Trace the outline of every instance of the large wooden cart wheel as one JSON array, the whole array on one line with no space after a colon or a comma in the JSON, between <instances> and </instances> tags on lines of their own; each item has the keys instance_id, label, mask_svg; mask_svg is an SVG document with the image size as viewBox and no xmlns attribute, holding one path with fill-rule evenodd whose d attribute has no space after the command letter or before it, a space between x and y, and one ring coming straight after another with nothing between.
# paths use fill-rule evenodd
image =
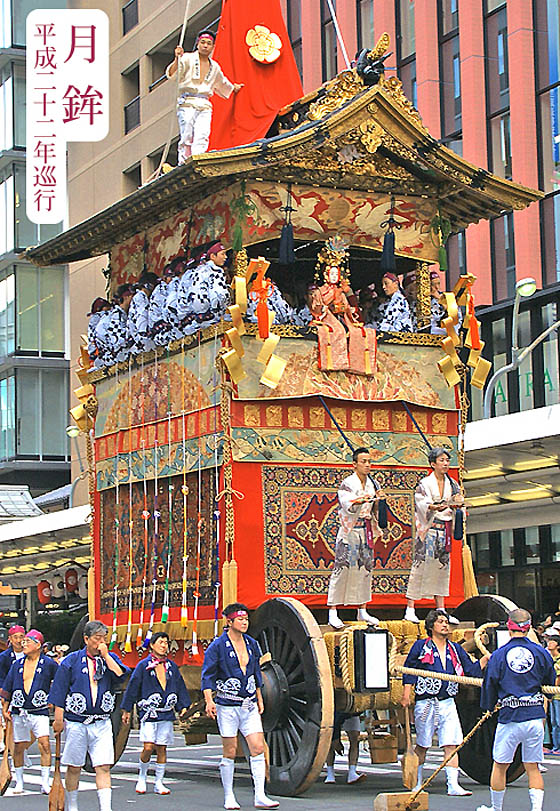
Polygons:
<instances>
[{"instance_id":1,"label":"large wooden cart wheel","mask_svg":"<svg viewBox=\"0 0 560 811\"><path fill-rule=\"evenodd\" d=\"M317 779L329 751L334 717L334 694L327 650L319 627L309 609L297 600L289 598L276 598L263 603L251 618L251 633L260 643L263 653L271 653L271 660L263 665L263 695L265 707L263 725L268 746L270 763L268 789L274 794L293 796L303 792Z\"/></svg>"},{"instance_id":2,"label":"large wooden cart wheel","mask_svg":"<svg viewBox=\"0 0 560 811\"><path fill-rule=\"evenodd\" d=\"M482 784L489 785L492 766L492 749L497 723L497 713L486 722L466 745L459 752L460 767L473 779ZM474 621L477 627L487 622L505 622L509 612L518 607L510 600L498 595L480 595L464 601L453 613L461 621ZM480 707L480 689L462 685L455 700L464 735L472 728L482 715ZM519 748L514 760L507 772L507 783L513 782L524 773Z\"/></svg>"}]
</instances>

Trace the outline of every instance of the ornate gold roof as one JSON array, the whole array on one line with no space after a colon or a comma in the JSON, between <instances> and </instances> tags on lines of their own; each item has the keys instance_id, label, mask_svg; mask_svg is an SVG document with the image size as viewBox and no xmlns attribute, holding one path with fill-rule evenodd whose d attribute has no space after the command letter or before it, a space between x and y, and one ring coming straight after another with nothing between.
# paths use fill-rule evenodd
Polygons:
<instances>
[{"instance_id":1,"label":"ornate gold roof","mask_svg":"<svg viewBox=\"0 0 560 811\"><path fill-rule=\"evenodd\" d=\"M66 263L109 252L113 246L243 178L270 180L280 183L328 187L344 190L391 193L435 199L439 202L441 215L449 219L454 232L482 219L489 219L512 209L522 209L543 196L540 192L500 178L468 162L433 138L423 124L419 114L403 93L401 82L395 77L382 79L374 87L366 87L355 70L346 70L317 90L284 109L277 119L278 134L249 145L193 156L188 162L51 240L26 252L27 258L39 265Z\"/></svg>"}]
</instances>

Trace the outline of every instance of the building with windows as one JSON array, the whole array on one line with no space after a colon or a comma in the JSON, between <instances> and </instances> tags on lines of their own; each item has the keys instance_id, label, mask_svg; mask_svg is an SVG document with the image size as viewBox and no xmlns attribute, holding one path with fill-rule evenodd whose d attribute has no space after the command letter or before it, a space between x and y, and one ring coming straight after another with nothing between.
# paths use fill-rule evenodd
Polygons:
<instances>
[{"instance_id":1,"label":"building with windows","mask_svg":"<svg viewBox=\"0 0 560 811\"><path fill-rule=\"evenodd\" d=\"M26 16L29 11L41 7L65 7L63 0L1 0L0 57L0 484L28 484L34 495L68 483L70 470L69 444L65 429L67 423L68 389L67 273L64 267L42 269L29 264L22 256L26 248L50 238L62 230L62 224L39 226L29 220L26 214L26 103L25 58Z\"/></svg>"},{"instance_id":2,"label":"building with windows","mask_svg":"<svg viewBox=\"0 0 560 811\"><path fill-rule=\"evenodd\" d=\"M531 276L540 290L520 306L520 346L526 346L559 317L560 281L560 24L557 0L335 0L337 20L343 41L339 41L327 0L282 0L287 26L306 93L344 69L359 49L371 46L385 30L390 34L392 55L385 62L388 74L397 74L432 135L466 159L497 175L545 191L544 199L525 210L511 212L452 235L448 241L447 289L467 270L477 275L476 296L486 355L497 369L511 361L511 320L516 281ZM469 436L469 493L472 497L471 540L482 587L515 597L541 612L552 608L560 578L560 525L553 515L560 487L558 466L559 334L553 331L495 390L492 420L482 420L482 395L472 390L473 431ZM111 28L111 125L109 137L100 143L72 144L69 150L70 225L85 219L150 180L171 133L170 163L176 163L177 134L172 85L162 77L178 41L185 7L183 0L101 0L94 5L108 12ZM72 309L72 358L86 325L84 303L103 293L100 260L75 264L70 273ZM221 0L191 0L185 47L191 49L196 32L208 24L216 29ZM71 0L72 7L91 7L89 0ZM535 431L522 431L515 443L515 432L531 424Z\"/></svg>"}]
</instances>

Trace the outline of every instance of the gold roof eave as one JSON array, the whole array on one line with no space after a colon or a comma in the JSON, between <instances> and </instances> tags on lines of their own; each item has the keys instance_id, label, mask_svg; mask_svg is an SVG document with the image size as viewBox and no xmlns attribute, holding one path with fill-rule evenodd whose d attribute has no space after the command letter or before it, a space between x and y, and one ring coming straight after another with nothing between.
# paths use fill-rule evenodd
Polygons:
<instances>
[{"instance_id":1,"label":"gold roof eave","mask_svg":"<svg viewBox=\"0 0 560 811\"><path fill-rule=\"evenodd\" d=\"M438 200L442 214L450 219L454 232L480 220L495 217L510 209L522 209L544 195L540 192L500 178L468 162L430 136L418 113L404 95L399 80L393 77L367 89L354 71L345 71L327 84L323 95L308 94L302 101L306 101L306 117L298 124L274 137L243 146L194 156L185 164L45 243L27 250L26 259L43 266L72 262L108 253L115 245L243 178L272 180L276 183L325 186L330 188L422 196ZM358 158L348 161L340 157L344 150L351 150Z\"/></svg>"}]
</instances>

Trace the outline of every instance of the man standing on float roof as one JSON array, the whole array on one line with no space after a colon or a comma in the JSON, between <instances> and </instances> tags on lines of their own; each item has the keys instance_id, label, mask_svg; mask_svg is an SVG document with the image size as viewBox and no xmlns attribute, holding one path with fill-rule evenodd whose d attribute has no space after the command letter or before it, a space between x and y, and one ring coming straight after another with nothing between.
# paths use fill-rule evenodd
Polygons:
<instances>
[{"instance_id":1,"label":"man standing on float roof","mask_svg":"<svg viewBox=\"0 0 560 811\"><path fill-rule=\"evenodd\" d=\"M216 39L214 32L203 30L198 34L195 52L185 53L181 45L175 48L175 60L166 68L166 76L171 79L178 70L177 116L179 124L180 138L178 149L178 164L183 164L191 155L203 153L208 150L212 115L212 106L210 98L214 93L226 99L241 90L244 85L231 82L224 74L219 64L210 58Z\"/></svg>"}]
</instances>

